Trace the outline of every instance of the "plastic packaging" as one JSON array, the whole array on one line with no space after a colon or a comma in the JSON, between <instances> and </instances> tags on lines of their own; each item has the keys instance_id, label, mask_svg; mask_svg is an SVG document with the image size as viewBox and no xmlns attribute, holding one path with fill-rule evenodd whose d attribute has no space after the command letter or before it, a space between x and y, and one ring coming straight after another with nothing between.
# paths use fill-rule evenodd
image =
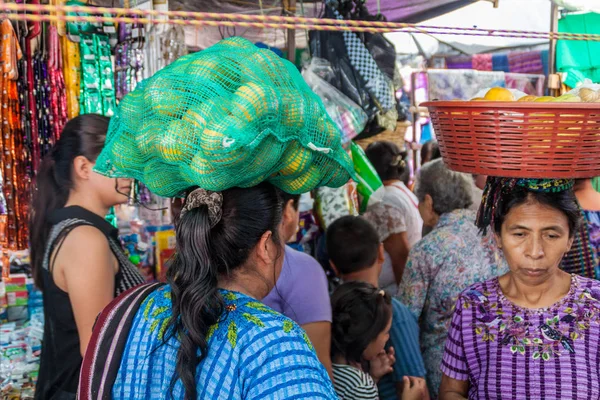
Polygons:
<instances>
[{"instance_id":1,"label":"plastic packaging","mask_svg":"<svg viewBox=\"0 0 600 400\"><path fill-rule=\"evenodd\" d=\"M317 215L321 227L326 230L334 221L344 216L351 215L359 215L358 199L356 192L356 182L350 182L339 188L331 188L323 187L316 190L315 198Z\"/></svg>"},{"instance_id":2,"label":"plastic packaging","mask_svg":"<svg viewBox=\"0 0 600 400\"><path fill-rule=\"evenodd\" d=\"M593 103L600 103L600 84L595 84L588 79L578 86L567 93L581 97L582 102Z\"/></svg>"},{"instance_id":3,"label":"plastic packaging","mask_svg":"<svg viewBox=\"0 0 600 400\"><path fill-rule=\"evenodd\" d=\"M379 176L360 146L353 142L351 144L351 150L352 158L357 177L357 190L360 202L360 211L361 213L366 211L368 207L383 200L385 192L384 186Z\"/></svg>"},{"instance_id":4,"label":"plastic packaging","mask_svg":"<svg viewBox=\"0 0 600 400\"><path fill-rule=\"evenodd\" d=\"M366 113L355 103L335 87L319 76L332 68L327 60L314 57L302 73L303 77L312 90L320 97L324 104L328 114L334 121L342 133L342 143L345 144L362 132L367 123L368 117Z\"/></svg>"}]
</instances>

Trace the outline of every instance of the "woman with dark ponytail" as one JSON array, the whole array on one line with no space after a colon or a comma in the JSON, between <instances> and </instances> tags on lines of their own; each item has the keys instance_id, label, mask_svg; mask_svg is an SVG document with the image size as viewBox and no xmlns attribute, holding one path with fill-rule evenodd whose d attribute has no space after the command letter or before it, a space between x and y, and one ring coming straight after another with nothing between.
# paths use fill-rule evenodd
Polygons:
<instances>
[{"instance_id":1,"label":"woman with dark ponytail","mask_svg":"<svg viewBox=\"0 0 600 400\"><path fill-rule=\"evenodd\" d=\"M167 196L186 197L175 222L176 250L168 265L167 284L151 284L132 289L111 303L99 316L82 367L78 399L219 399L258 400L317 399L337 400L333 385L306 332L291 320L261 302L272 291L281 272L284 258L284 191L295 194L324 185L341 186L347 182L354 168L342 147L337 129L324 108L293 65L241 38L224 39L212 48L180 58L144 83L122 101L110 127L110 142L100 155L98 168L110 176L138 176L150 189Z\"/></svg>"},{"instance_id":2,"label":"woman with dark ponytail","mask_svg":"<svg viewBox=\"0 0 600 400\"><path fill-rule=\"evenodd\" d=\"M82 358L90 338L95 318L115 296L128 289L143 282L142 278L119 249L116 231L104 218L111 206L126 202L130 184L129 180L107 178L93 171L94 162L103 147L108 126L108 119L98 115L83 115L68 122L63 131L61 137L43 161L37 175L30 224L31 257L35 283L43 292L45 316L45 327L39 378L36 390L36 399L75 399Z\"/></svg>"},{"instance_id":3,"label":"woman with dark ponytail","mask_svg":"<svg viewBox=\"0 0 600 400\"><path fill-rule=\"evenodd\" d=\"M145 398L178 399L337 399L326 370L320 362L307 335L298 325L260 302L273 288L282 268L284 244L278 234L283 212L283 198L280 190L267 182L248 189L234 188L219 192L196 189L188 194L176 225L176 253L168 269L168 284L136 289L105 310L101 316L82 370L79 399L113 398L118 399L140 399ZM113 342L123 353L110 351Z\"/></svg>"}]
</instances>

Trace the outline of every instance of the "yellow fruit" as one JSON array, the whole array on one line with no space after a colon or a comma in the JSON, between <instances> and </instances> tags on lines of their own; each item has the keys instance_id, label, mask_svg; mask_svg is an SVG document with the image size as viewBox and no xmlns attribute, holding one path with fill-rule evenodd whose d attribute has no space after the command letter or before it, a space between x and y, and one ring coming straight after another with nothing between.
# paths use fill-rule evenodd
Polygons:
<instances>
[{"instance_id":1,"label":"yellow fruit","mask_svg":"<svg viewBox=\"0 0 600 400\"><path fill-rule=\"evenodd\" d=\"M494 87L487 92L485 96L484 95L485 100L492 101L513 101L515 100L514 96L511 91L505 88L498 87Z\"/></svg>"},{"instance_id":2,"label":"yellow fruit","mask_svg":"<svg viewBox=\"0 0 600 400\"><path fill-rule=\"evenodd\" d=\"M318 183L320 180L320 174L319 170L315 165L311 165L305 173L294 179L288 181L284 181L282 185L288 193L306 193L314 188L310 186L316 186L311 183Z\"/></svg>"},{"instance_id":3,"label":"yellow fruit","mask_svg":"<svg viewBox=\"0 0 600 400\"><path fill-rule=\"evenodd\" d=\"M200 176L205 176L215 171L207 161L205 155L200 152L193 157L190 166L190 170L192 174L196 174Z\"/></svg>"},{"instance_id":4,"label":"yellow fruit","mask_svg":"<svg viewBox=\"0 0 600 400\"><path fill-rule=\"evenodd\" d=\"M482 97L476 97L472 99L470 100L472 101L486 101L486 99Z\"/></svg>"},{"instance_id":5,"label":"yellow fruit","mask_svg":"<svg viewBox=\"0 0 600 400\"><path fill-rule=\"evenodd\" d=\"M244 85L240 86L231 98L232 104L232 112L236 117L241 118L249 122L262 117L269 112L278 112L279 104L277 95L273 88L256 84L257 83L249 82Z\"/></svg>"},{"instance_id":6,"label":"yellow fruit","mask_svg":"<svg viewBox=\"0 0 600 400\"><path fill-rule=\"evenodd\" d=\"M565 94L552 100L552 102L581 102L582 100L580 97L572 94Z\"/></svg>"},{"instance_id":7,"label":"yellow fruit","mask_svg":"<svg viewBox=\"0 0 600 400\"><path fill-rule=\"evenodd\" d=\"M282 162L283 166L279 174L286 176L299 174L305 170L311 163L313 158L311 152L303 148L296 142L292 142L285 151L282 157Z\"/></svg>"},{"instance_id":8,"label":"yellow fruit","mask_svg":"<svg viewBox=\"0 0 600 400\"><path fill-rule=\"evenodd\" d=\"M535 100L539 97L531 95L527 95L522 97L517 100L519 102L530 102L537 101Z\"/></svg>"},{"instance_id":9,"label":"yellow fruit","mask_svg":"<svg viewBox=\"0 0 600 400\"><path fill-rule=\"evenodd\" d=\"M543 96L538 98L533 102L550 102L554 100L554 97L550 96Z\"/></svg>"}]
</instances>

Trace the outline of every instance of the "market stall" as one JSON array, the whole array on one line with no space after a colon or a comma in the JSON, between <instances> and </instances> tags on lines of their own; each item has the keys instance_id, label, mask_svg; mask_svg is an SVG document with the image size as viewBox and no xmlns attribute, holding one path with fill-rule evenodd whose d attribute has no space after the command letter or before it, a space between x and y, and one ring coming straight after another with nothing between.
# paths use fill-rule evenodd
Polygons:
<instances>
[{"instance_id":1,"label":"market stall","mask_svg":"<svg viewBox=\"0 0 600 400\"><path fill-rule=\"evenodd\" d=\"M352 156L357 180L337 189L321 188L314 193L315 205L306 196L302 204L303 224L296 242L314 255L318 250L317 232L340 215L358 214L380 199L382 183L357 143L364 146L375 140L390 139L403 147L408 125L399 115L414 113L413 121L428 111L415 103L411 109L399 109L397 99L402 85L396 63L396 47L382 34L403 29L414 35L426 31L444 35L445 27L413 26L383 21L369 6L354 10L336 7L335 2L326 2L323 16L312 5L303 16L289 15L291 1L282 17L281 10L254 14L235 13L225 14L149 7L147 2L134 9L86 7L81 3L42 5L34 1L26 4L0 3L2 15L2 147L0 169L3 179L0 200L0 244L2 248L2 279L0 283L0 322L9 321L1 327L2 374L0 382L2 395L29 398L32 394L43 326L40 295L32 283L27 252L29 208L37 167L58 138L67 120L85 112L113 116L139 83L187 53L189 43L198 51L228 28L227 36L247 35L260 44L290 57L305 43L313 59L302 66L304 80L323 103L345 148ZM147 187L134 182L130 206L121 207L107 218L121 229L121 242L130 260L142 270L147 280L164 280L167 261L174 251L174 234L170 212L171 200L151 194ZM477 72L467 85L464 72L430 70L427 77L429 98L445 99L449 92L460 91L455 97L470 98L480 88L495 86L516 87L530 94L542 95L542 74L520 76L507 72ZM538 40L549 37L546 32L533 32L531 36ZM469 28L462 33L477 36L480 31ZM451 83L446 78L453 74L463 74ZM505 33L516 37L522 34L514 31ZM204 35L206 27L213 35ZM418 136L409 139L416 143Z\"/></svg>"}]
</instances>

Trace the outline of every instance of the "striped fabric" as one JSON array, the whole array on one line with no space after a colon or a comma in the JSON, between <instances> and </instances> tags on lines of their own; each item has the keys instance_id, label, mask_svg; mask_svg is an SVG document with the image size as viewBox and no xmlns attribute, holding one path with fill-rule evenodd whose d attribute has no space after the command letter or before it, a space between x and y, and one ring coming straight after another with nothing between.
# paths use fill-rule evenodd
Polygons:
<instances>
[{"instance_id":1,"label":"striped fabric","mask_svg":"<svg viewBox=\"0 0 600 400\"><path fill-rule=\"evenodd\" d=\"M403 376L425 377L426 372L419 344L419 328L416 319L407 307L398 300L393 297L392 302L393 315L390 336L390 340L395 350L396 360L393 373L389 374L381 379L378 385L380 400L392 400L397 399L396 386L396 382L402 382Z\"/></svg>"},{"instance_id":2,"label":"striped fabric","mask_svg":"<svg viewBox=\"0 0 600 400\"><path fill-rule=\"evenodd\" d=\"M125 292L106 307L98 317L82 364L77 399L82 400L110 400L112 387L120 365L123 349L127 339L131 324L141 304L147 296L163 284L159 283L140 285Z\"/></svg>"},{"instance_id":3,"label":"striped fabric","mask_svg":"<svg viewBox=\"0 0 600 400\"><path fill-rule=\"evenodd\" d=\"M496 278L472 286L459 297L452 320L441 368L444 374L454 379L469 382L468 399L600 399L600 306L600 282L572 274L570 291L565 297L554 305L545 309L526 309L515 305L504 296Z\"/></svg>"},{"instance_id":4,"label":"striped fabric","mask_svg":"<svg viewBox=\"0 0 600 400\"><path fill-rule=\"evenodd\" d=\"M208 331L208 355L197 368L197 399L240 399L247 400L280 399L314 399L337 400L335 392L325 369L319 361L305 332L295 323L261 303L240 293L220 290L226 310L220 321ZM112 391L112 399L168 399L170 381L174 373L179 345L178 340L169 334L167 327L172 315L171 294L170 287L164 286L150 294L142 304L132 323L120 366ZM184 399L183 386L179 380L175 385L172 398Z\"/></svg>"},{"instance_id":5,"label":"striped fabric","mask_svg":"<svg viewBox=\"0 0 600 400\"><path fill-rule=\"evenodd\" d=\"M334 386L340 400L378 400L378 391L371 376L359 369L351 366L333 363Z\"/></svg>"},{"instance_id":6,"label":"striped fabric","mask_svg":"<svg viewBox=\"0 0 600 400\"><path fill-rule=\"evenodd\" d=\"M578 274L585 277L596 279L600 279L600 211L595 211L581 210L583 222L575 235L570 251L562 258L561 267L565 272Z\"/></svg>"}]
</instances>

